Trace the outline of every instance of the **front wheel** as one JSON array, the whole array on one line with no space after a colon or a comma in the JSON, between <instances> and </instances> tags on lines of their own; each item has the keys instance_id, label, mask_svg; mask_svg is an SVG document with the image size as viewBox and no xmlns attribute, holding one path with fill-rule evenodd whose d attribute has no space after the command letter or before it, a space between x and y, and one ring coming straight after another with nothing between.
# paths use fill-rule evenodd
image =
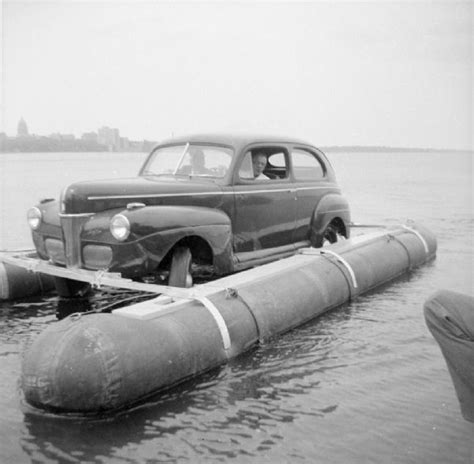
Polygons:
<instances>
[{"instance_id":1,"label":"front wheel","mask_svg":"<svg viewBox=\"0 0 474 464\"><path fill-rule=\"evenodd\" d=\"M78 281L65 278L58 277L54 277L54 282L56 290L59 296L63 298L80 298L88 295L91 291L91 285L86 282Z\"/></svg>"},{"instance_id":2,"label":"front wheel","mask_svg":"<svg viewBox=\"0 0 474 464\"><path fill-rule=\"evenodd\" d=\"M168 285L171 286L188 288L193 285L193 281L191 273L192 254L188 247L178 247L173 253L168 281Z\"/></svg>"},{"instance_id":3,"label":"front wheel","mask_svg":"<svg viewBox=\"0 0 474 464\"><path fill-rule=\"evenodd\" d=\"M322 242L321 246L323 247L332 244L345 240L345 236L341 234L337 227L331 224L329 224L325 230L322 236Z\"/></svg>"}]
</instances>

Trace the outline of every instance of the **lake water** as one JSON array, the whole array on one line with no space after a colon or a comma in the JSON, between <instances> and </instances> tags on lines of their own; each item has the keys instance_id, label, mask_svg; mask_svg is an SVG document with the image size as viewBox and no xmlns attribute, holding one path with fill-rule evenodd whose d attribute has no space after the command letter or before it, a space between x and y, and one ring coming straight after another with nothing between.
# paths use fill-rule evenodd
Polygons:
<instances>
[{"instance_id":1,"label":"lake water","mask_svg":"<svg viewBox=\"0 0 474 464\"><path fill-rule=\"evenodd\" d=\"M18 387L23 352L33 337L55 322L59 303L54 296L0 304L0 463L153 463L157 462L302 463L471 463L474 425L463 420L449 374L439 349L424 323L422 306L426 298L441 287L473 295L474 240L472 155L459 153L328 153L340 184L350 201L354 222L393 224L413 219L430 228L438 237L438 255L436 261L282 336L266 342L216 370L195 379L137 409L103 421L71 420L24 414ZM32 246L25 218L26 209L42 197L58 197L61 187L73 181L136 174L145 154L50 153L46 154L0 154L0 249L20 249Z\"/></svg>"}]
</instances>

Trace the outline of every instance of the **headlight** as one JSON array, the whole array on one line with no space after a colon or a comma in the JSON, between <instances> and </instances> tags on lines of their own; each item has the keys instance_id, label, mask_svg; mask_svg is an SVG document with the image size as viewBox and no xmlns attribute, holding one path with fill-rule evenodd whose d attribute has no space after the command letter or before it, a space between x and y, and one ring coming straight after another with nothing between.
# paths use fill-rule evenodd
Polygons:
<instances>
[{"instance_id":1,"label":"headlight","mask_svg":"<svg viewBox=\"0 0 474 464\"><path fill-rule=\"evenodd\" d=\"M111 219L110 226L110 230L112 234L118 241L122 241L126 240L130 233L130 225L129 220L125 216L121 214L117 214Z\"/></svg>"},{"instance_id":2,"label":"headlight","mask_svg":"<svg viewBox=\"0 0 474 464\"><path fill-rule=\"evenodd\" d=\"M27 215L27 220L29 225L32 230L36 230L40 226L42 218L42 214L40 210L36 207L33 207L28 210Z\"/></svg>"}]
</instances>

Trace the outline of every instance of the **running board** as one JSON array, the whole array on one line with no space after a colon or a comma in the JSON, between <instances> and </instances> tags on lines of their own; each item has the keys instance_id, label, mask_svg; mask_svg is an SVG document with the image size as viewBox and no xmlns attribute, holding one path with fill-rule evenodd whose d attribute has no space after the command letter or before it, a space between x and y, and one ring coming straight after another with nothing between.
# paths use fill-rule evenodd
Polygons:
<instances>
[{"instance_id":1,"label":"running board","mask_svg":"<svg viewBox=\"0 0 474 464\"><path fill-rule=\"evenodd\" d=\"M246 252L234 253L234 271L240 271L252 267L285 258L296 254L299 249L310 247L310 241L301 241L288 245Z\"/></svg>"}]
</instances>

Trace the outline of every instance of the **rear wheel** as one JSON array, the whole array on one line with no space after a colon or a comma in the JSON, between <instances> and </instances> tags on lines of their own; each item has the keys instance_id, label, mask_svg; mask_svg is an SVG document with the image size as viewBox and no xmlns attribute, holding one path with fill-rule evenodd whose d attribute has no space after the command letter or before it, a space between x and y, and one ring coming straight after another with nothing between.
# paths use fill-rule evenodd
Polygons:
<instances>
[{"instance_id":1,"label":"rear wheel","mask_svg":"<svg viewBox=\"0 0 474 464\"><path fill-rule=\"evenodd\" d=\"M58 277L54 277L54 281L56 290L59 296L63 298L79 298L83 297L87 295L91 292L91 286L89 283Z\"/></svg>"},{"instance_id":2,"label":"rear wheel","mask_svg":"<svg viewBox=\"0 0 474 464\"><path fill-rule=\"evenodd\" d=\"M170 269L168 284L170 286L190 288L193 284L193 279L191 273L192 255L190 249L184 246L182 247L177 247L173 253Z\"/></svg>"}]
</instances>

